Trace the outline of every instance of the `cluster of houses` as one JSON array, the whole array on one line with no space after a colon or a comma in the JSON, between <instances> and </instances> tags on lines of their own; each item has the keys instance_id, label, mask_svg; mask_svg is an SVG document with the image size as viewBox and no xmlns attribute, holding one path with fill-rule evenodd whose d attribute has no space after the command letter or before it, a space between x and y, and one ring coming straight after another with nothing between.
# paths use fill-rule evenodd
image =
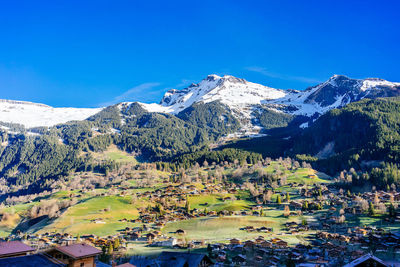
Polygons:
<instances>
[{"instance_id":1,"label":"cluster of houses","mask_svg":"<svg viewBox=\"0 0 400 267\"><path fill-rule=\"evenodd\" d=\"M279 238L273 238L267 241L262 235L252 240L242 241L236 238L230 240L229 244L220 243L210 244L211 254L215 256L216 266L225 266L227 263L228 254L230 259L229 264L243 266L284 266L289 262L296 266L351 266L400 266L399 261L384 262L369 253L372 248L376 254L383 253L383 255L387 254L390 249L392 253L400 254L400 233L373 233L369 230L365 236L358 236L358 234L347 236L325 232L318 232L315 239L308 245L300 244L294 246L288 246L287 242ZM376 265L362 265L370 261Z\"/></svg>"},{"instance_id":2,"label":"cluster of houses","mask_svg":"<svg viewBox=\"0 0 400 267\"><path fill-rule=\"evenodd\" d=\"M0 243L0 266L15 267L105 267L140 267L144 266L153 267L169 267L173 266L180 267L205 267L212 266L213 263L207 255L203 254L179 252L163 252L155 259L149 259L138 257L132 257L129 262L118 264L112 260L109 264L99 261L99 257L103 252L96 247L83 243L78 243L62 246L55 246L44 249L38 250L20 241L4 241Z\"/></svg>"}]
</instances>

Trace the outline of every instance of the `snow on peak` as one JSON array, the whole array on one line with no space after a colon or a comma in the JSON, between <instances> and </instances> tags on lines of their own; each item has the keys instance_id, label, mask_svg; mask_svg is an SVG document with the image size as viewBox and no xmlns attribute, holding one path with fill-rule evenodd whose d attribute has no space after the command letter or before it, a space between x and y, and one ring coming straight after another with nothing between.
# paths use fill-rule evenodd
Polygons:
<instances>
[{"instance_id":1,"label":"snow on peak","mask_svg":"<svg viewBox=\"0 0 400 267\"><path fill-rule=\"evenodd\" d=\"M387 87L391 87L400 86L400 83L396 83L387 81L382 79L376 78L368 78L362 81L362 85L360 88L361 91L366 91L372 88L376 87L380 87L384 86Z\"/></svg>"},{"instance_id":2,"label":"snow on peak","mask_svg":"<svg viewBox=\"0 0 400 267\"><path fill-rule=\"evenodd\" d=\"M101 111L101 108L55 108L42 104L22 101L6 100L0 100L0 122L15 123L24 125L27 128L43 126L49 127L58 124L76 120L83 120Z\"/></svg>"},{"instance_id":3,"label":"snow on peak","mask_svg":"<svg viewBox=\"0 0 400 267\"><path fill-rule=\"evenodd\" d=\"M352 79L343 75L334 75L326 81L320 84L299 92L290 92L285 97L270 101L266 101L266 104L277 105L288 113L295 115L313 116L315 114L322 114L332 109L342 107L352 102L358 101L366 97L372 98L390 96L400 95L400 83L395 83L380 79L375 78L359 79Z\"/></svg>"},{"instance_id":4,"label":"snow on peak","mask_svg":"<svg viewBox=\"0 0 400 267\"><path fill-rule=\"evenodd\" d=\"M252 83L240 78L228 75L222 77L214 74L209 75L198 84L193 84L186 88L181 90L172 89L165 93L165 94L159 105L155 104L147 104L141 103L142 107L151 112L178 113L195 103L200 102L209 103L207 102L218 101L231 107L247 105L261 104L261 102L267 99L275 99L283 97L287 94L285 91L272 88L258 84Z\"/></svg>"}]
</instances>

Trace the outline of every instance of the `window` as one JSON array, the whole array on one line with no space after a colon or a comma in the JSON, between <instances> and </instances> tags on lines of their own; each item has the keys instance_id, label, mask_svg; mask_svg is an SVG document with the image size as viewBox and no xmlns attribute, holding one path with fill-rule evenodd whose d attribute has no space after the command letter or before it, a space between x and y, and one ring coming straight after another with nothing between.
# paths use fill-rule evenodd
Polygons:
<instances>
[{"instance_id":1,"label":"window","mask_svg":"<svg viewBox=\"0 0 400 267\"><path fill-rule=\"evenodd\" d=\"M84 263L80 263L80 267L84 267Z\"/></svg>"}]
</instances>

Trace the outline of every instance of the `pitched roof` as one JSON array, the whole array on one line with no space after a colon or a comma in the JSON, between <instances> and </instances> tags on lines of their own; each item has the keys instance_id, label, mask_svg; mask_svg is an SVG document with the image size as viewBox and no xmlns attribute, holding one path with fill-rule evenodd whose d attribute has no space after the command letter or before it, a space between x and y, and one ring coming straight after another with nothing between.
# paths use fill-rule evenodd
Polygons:
<instances>
[{"instance_id":1,"label":"pitched roof","mask_svg":"<svg viewBox=\"0 0 400 267\"><path fill-rule=\"evenodd\" d=\"M34 249L20 241L8 241L4 242L0 242L0 256L4 256L9 255L20 253L25 253L34 251Z\"/></svg>"},{"instance_id":2,"label":"pitched roof","mask_svg":"<svg viewBox=\"0 0 400 267\"><path fill-rule=\"evenodd\" d=\"M135 267L135 266L129 263L123 263L125 264L117 265L117 267Z\"/></svg>"},{"instance_id":3,"label":"pitched roof","mask_svg":"<svg viewBox=\"0 0 400 267\"><path fill-rule=\"evenodd\" d=\"M65 266L62 264L57 264L51 261L47 258L44 256L40 254L36 254L32 255L15 257L4 258L0 259L0 266L4 266L23 267L38 267L36 266L45 267L56 267Z\"/></svg>"},{"instance_id":4,"label":"pitched roof","mask_svg":"<svg viewBox=\"0 0 400 267\"><path fill-rule=\"evenodd\" d=\"M111 265L104 263L100 261L96 261L95 263L96 265L94 266L99 267L111 267Z\"/></svg>"},{"instance_id":5,"label":"pitched roof","mask_svg":"<svg viewBox=\"0 0 400 267\"><path fill-rule=\"evenodd\" d=\"M133 265L137 267L159 267L159 265L156 260L147 258L145 257L137 256L133 256L132 258L131 256L130 263Z\"/></svg>"},{"instance_id":6,"label":"pitched roof","mask_svg":"<svg viewBox=\"0 0 400 267\"><path fill-rule=\"evenodd\" d=\"M76 244L64 246L57 247L55 248L56 250L69 256L76 259L81 258L92 256L94 256L102 253L102 251L92 246L82 243L80 244Z\"/></svg>"},{"instance_id":7,"label":"pitched roof","mask_svg":"<svg viewBox=\"0 0 400 267\"><path fill-rule=\"evenodd\" d=\"M164 266L168 267L172 266L177 267L183 266L187 263L187 267L195 267L199 266L200 263L205 257L211 262L205 254L190 253L178 252L169 252L163 251L156 260L160 263L160 266Z\"/></svg>"},{"instance_id":8,"label":"pitched roof","mask_svg":"<svg viewBox=\"0 0 400 267\"><path fill-rule=\"evenodd\" d=\"M369 253L365 255L360 257L353 261L345 265L344 267L352 267L357 266L362 263L370 259L372 259L377 262L381 264L381 266L389 266L383 262L383 261Z\"/></svg>"}]
</instances>

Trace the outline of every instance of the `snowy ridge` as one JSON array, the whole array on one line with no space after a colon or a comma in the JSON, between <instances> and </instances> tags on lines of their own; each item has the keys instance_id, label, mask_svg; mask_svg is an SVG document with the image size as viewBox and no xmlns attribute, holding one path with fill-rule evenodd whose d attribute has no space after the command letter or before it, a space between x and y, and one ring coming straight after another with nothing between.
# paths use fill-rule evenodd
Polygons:
<instances>
[{"instance_id":1,"label":"snowy ridge","mask_svg":"<svg viewBox=\"0 0 400 267\"><path fill-rule=\"evenodd\" d=\"M187 88L180 90L172 89L167 92L159 104L148 104L140 103L148 112L160 112L176 114L195 103L200 102L209 103L207 102L218 101L231 107L241 107L259 104L266 99L275 99L283 97L287 94L285 91L272 88L246 81L246 80L227 75L222 77L215 75L210 75L198 84L192 84Z\"/></svg>"},{"instance_id":2,"label":"snowy ridge","mask_svg":"<svg viewBox=\"0 0 400 267\"><path fill-rule=\"evenodd\" d=\"M360 79L351 79L342 75L334 75L327 81L316 86L308 88L304 91L292 91L282 98L264 101L264 104L272 108L279 109L284 112L294 115L310 116L317 115L321 115L334 108L340 108L352 102L358 101L367 97L374 98L379 97L396 96L400 95L400 83L396 83L376 78Z\"/></svg>"},{"instance_id":3,"label":"snowy ridge","mask_svg":"<svg viewBox=\"0 0 400 267\"><path fill-rule=\"evenodd\" d=\"M376 78L360 79L351 79L342 75L334 75L325 82L302 91L276 89L251 82L228 75L221 77L217 75L209 75L197 84L193 84L182 90L174 89L167 91L159 104L137 103L149 112L155 112L177 114L196 103L206 103L214 101L219 101L229 107L232 113L242 123L242 129L237 134L238 136L258 134L262 129L254 119L254 114L265 108L275 111L295 115L310 117L309 123L304 123L299 127L303 128L307 127L319 116L332 109L342 107L350 103L367 97L370 98L400 96L400 83L395 83ZM102 108L55 108L45 105L22 101L0 100L0 121L21 124L28 128L40 126L51 126L73 120L83 120L99 112ZM118 107L131 104L132 102L119 103Z\"/></svg>"},{"instance_id":4,"label":"snowy ridge","mask_svg":"<svg viewBox=\"0 0 400 267\"><path fill-rule=\"evenodd\" d=\"M387 81L382 79L374 78L368 78L362 81L362 85L360 88L361 91L365 91L371 89L372 89L375 87L380 87L384 86L389 87L400 86L400 83L396 83Z\"/></svg>"},{"instance_id":5,"label":"snowy ridge","mask_svg":"<svg viewBox=\"0 0 400 267\"><path fill-rule=\"evenodd\" d=\"M222 77L215 75L210 75L197 84L193 84L186 88L181 90L172 89L165 93L164 97L159 104L154 103L150 104L143 103L139 103L143 108L149 112L156 112L176 114L196 103L200 102L207 103L213 101L219 101L229 107L233 115L238 118L242 125L241 129L238 133L234 133L235 136L243 136L248 135L253 136L259 134L262 129L254 119L254 114L260 111L260 107L297 116L302 116L309 117L310 121L301 124L300 128L307 128L316 118L332 109L342 107L352 102L361 100L366 97L373 98L400 95L400 83L395 83L376 78L360 79L351 79L342 75L334 75L325 82L302 91L292 90L281 90L246 81L246 80L227 75Z\"/></svg>"},{"instance_id":6,"label":"snowy ridge","mask_svg":"<svg viewBox=\"0 0 400 267\"><path fill-rule=\"evenodd\" d=\"M22 101L4 100L0 100L0 121L2 122L22 124L27 128L43 126L49 127L58 124L74 120L83 120L97 113L103 109L101 108L55 108L42 104Z\"/></svg>"},{"instance_id":7,"label":"snowy ridge","mask_svg":"<svg viewBox=\"0 0 400 267\"><path fill-rule=\"evenodd\" d=\"M150 112L159 112L176 114L196 103L201 102L206 103L215 101L219 101L229 107L234 115L241 121L243 127L240 132L236 133L237 136L257 135L261 129L260 127L251 123L253 111L257 105L261 105L264 100L269 99L276 99L284 97L287 93L286 91L272 88L227 75L221 77L217 75L209 75L199 83L190 85L189 87L181 90L172 89L167 92L159 104L151 104L139 103L143 108Z\"/></svg>"}]
</instances>

